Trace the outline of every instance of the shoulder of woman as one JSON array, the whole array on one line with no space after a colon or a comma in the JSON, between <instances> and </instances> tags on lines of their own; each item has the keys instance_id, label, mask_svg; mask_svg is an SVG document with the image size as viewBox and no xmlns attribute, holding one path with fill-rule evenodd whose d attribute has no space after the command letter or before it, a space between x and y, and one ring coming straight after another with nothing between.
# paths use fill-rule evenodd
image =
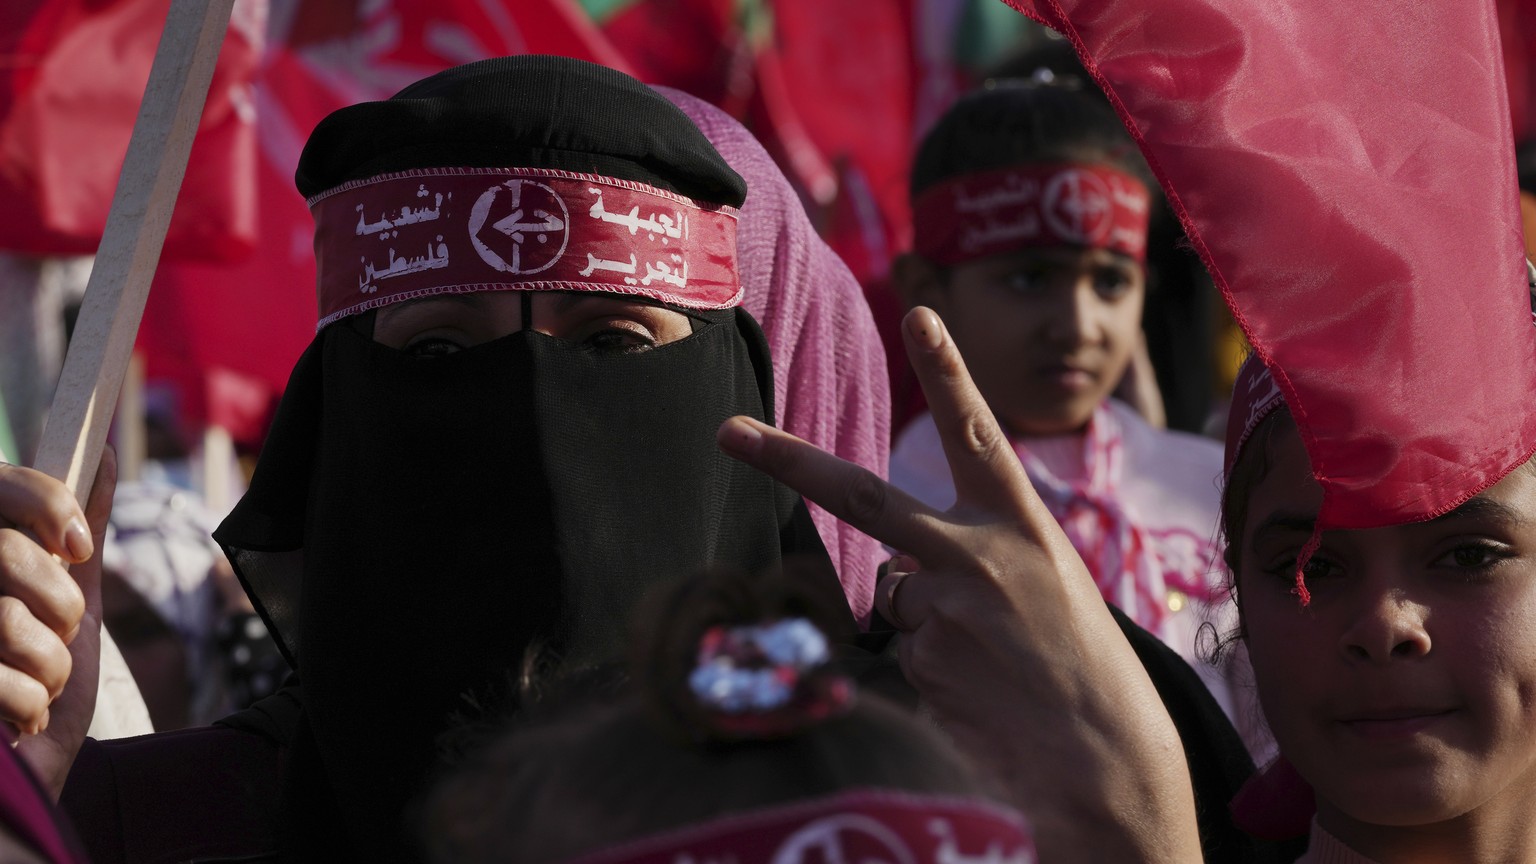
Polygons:
<instances>
[{"instance_id":1,"label":"shoulder of woman","mask_svg":"<svg viewBox=\"0 0 1536 864\"><path fill-rule=\"evenodd\" d=\"M59 801L94 862L162 860L159 855L167 850L200 849L211 857L245 855L256 861L276 850L278 827L276 807L280 800L281 750L276 743L260 735L220 726L208 726L105 741L87 740L73 766Z\"/></svg>"}]
</instances>

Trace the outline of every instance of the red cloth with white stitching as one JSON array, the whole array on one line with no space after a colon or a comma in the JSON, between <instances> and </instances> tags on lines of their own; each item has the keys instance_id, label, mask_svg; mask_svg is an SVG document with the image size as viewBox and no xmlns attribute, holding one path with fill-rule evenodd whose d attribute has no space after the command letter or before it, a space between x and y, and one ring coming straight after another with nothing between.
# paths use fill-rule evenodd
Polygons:
<instances>
[{"instance_id":1,"label":"red cloth with white stitching","mask_svg":"<svg viewBox=\"0 0 1536 864\"><path fill-rule=\"evenodd\" d=\"M1145 260L1150 197L1144 183L1130 174L1102 165L1063 163L1036 163L959 176L926 189L913 205L915 251L931 261L947 266L1027 248L1068 246L1104 248L1122 253L1140 262Z\"/></svg>"},{"instance_id":2,"label":"red cloth with white stitching","mask_svg":"<svg viewBox=\"0 0 1536 864\"><path fill-rule=\"evenodd\" d=\"M1035 859L1032 845L1020 815L990 802L877 790L854 790L833 796L767 809L736 814L579 857L568 864L672 864L683 861L729 861L735 864L820 864L824 862L884 861L926 864L974 860L1009 864L1031 864Z\"/></svg>"},{"instance_id":3,"label":"red cloth with white stitching","mask_svg":"<svg viewBox=\"0 0 1536 864\"><path fill-rule=\"evenodd\" d=\"M740 304L741 288L736 271L736 209L702 202L643 184L594 175L535 168L445 168L407 171L350 183L311 198L318 272L319 330L340 317L423 296L491 290L597 291L624 294L695 309L723 309Z\"/></svg>"}]
</instances>

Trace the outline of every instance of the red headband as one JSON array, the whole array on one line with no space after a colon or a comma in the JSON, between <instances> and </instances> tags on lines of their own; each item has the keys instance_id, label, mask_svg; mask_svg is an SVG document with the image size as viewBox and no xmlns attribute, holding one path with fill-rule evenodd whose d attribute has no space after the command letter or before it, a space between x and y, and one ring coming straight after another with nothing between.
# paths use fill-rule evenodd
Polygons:
<instances>
[{"instance_id":1,"label":"red headband","mask_svg":"<svg viewBox=\"0 0 1536 864\"><path fill-rule=\"evenodd\" d=\"M929 188L916 198L913 207L915 252L944 267L1019 249L1058 246L1105 248L1128 255L1139 262L1145 259L1150 195L1145 184L1132 175L1100 164L1040 163L960 176Z\"/></svg>"},{"instance_id":2,"label":"red headband","mask_svg":"<svg viewBox=\"0 0 1536 864\"><path fill-rule=\"evenodd\" d=\"M599 291L633 295L692 309L722 309L737 305L741 298L735 255L736 209L695 200L643 184L606 177L545 169L442 168L405 171L348 183L309 199L315 222L320 328L344 316L419 297L496 290Z\"/></svg>"},{"instance_id":3,"label":"red headband","mask_svg":"<svg viewBox=\"0 0 1536 864\"><path fill-rule=\"evenodd\" d=\"M569 864L676 864L681 861L745 864L814 864L837 861L879 861L894 864L936 864L955 861L986 861L995 864L1029 864L1034 860L1033 847L1021 816L1011 810L980 800L938 797L890 791L859 790L771 809L740 814L631 842L572 860Z\"/></svg>"},{"instance_id":4,"label":"red headband","mask_svg":"<svg viewBox=\"0 0 1536 864\"><path fill-rule=\"evenodd\" d=\"M1243 447L1254 430L1269 414L1285 405L1282 392L1266 366L1256 354L1251 354L1241 367L1234 383L1233 393L1228 415L1225 442L1224 477L1229 477Z\"/></svg>"}]
</instances>

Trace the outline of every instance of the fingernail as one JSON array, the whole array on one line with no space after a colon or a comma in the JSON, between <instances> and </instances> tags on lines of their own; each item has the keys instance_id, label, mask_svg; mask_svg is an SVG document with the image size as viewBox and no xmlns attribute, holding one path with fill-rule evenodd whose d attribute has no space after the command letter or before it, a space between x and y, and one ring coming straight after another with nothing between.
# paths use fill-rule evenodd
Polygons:
<instances>
[{"instance_id":1,"label":"fingernail","mask_svg":"<svg viewBox=\"0 0 1536 864\"><path fill-rule=\"evenodd\" d=\"M91 536L85 525L77 519L71 519L65 529L64 538L65 547L76 562L83 562L91 557L93 550L93 545Z\"/></svg>"},{"instance_id":2,"label":"fingernail","mask_svg":"<svg viewBox=\"0 0 1536 864\"><path fill-rule=\"evenodd\" d=\"M931 350L939 347L942 343L943 334L942 325L937 315L929 309L919 309L908 317L908 326L910 331L919 344Z\"/></svg>"},{"instance_id":3,"label":"fingernail","mask_svg":"<svg viewBox=\"0 0 1536 864\"><path fill-rule=\"evenodd\" d=\"M760 450L762 442L762 433L756 428L741 418L733 418L723 423L717 434L717 440L720 446L729 453L742 456L753 456Z\"/></svg>"}]
</instances>

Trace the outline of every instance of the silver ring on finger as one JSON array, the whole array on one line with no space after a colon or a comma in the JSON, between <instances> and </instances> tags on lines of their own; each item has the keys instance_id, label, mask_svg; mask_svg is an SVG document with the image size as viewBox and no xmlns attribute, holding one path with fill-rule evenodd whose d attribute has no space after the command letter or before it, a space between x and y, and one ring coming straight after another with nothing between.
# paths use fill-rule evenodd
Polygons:
<instances>
[{"instance_id":1,"label":"silver ring on finger","mask_svg":"<svg viewBox=\"0 0 1536 864\"><path fill-rule=\"evenodd\" d=\"M912 574L908 573L897 573L890 576L887 581L893 583L888 587L886 608L889 613L887 617L890 624L900 631L908 631L910 628L902 618L897 608L897 604L899 597L899 591L902 585Z\"/></svg>"}]
</instances>

